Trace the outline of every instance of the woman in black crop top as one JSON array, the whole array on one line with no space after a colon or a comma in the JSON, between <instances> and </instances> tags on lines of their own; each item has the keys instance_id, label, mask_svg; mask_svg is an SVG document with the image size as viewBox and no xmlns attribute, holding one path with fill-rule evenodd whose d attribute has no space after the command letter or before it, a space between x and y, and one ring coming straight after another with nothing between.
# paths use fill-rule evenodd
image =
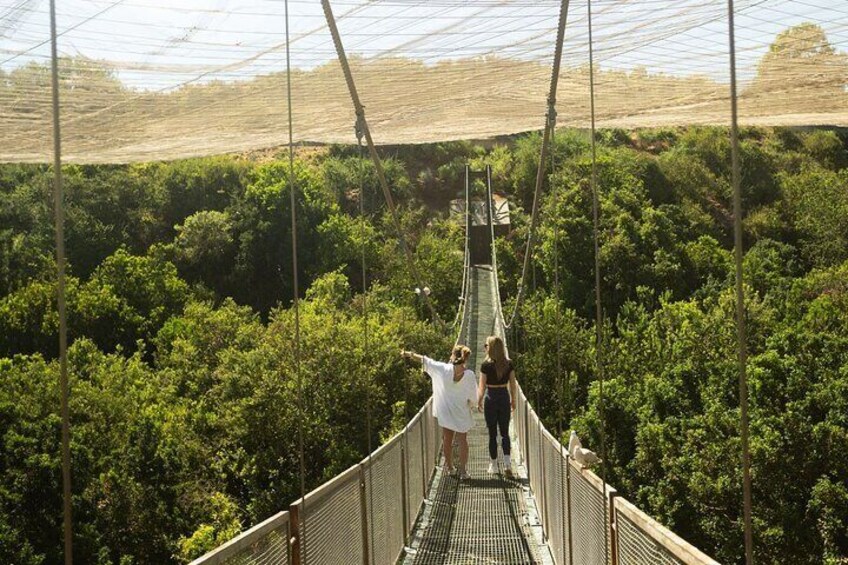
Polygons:
<instances>
[{"instance_id":1,"label":"woman in black crop top","mask_svg":"<svg viewBox=\"0 0 848 565\"><path fill-rule=\"evenodd\" d=\"M496 473L498 467L497 454L497 436L500 429L504 474L511 477L513 473L511 463L511 448L509 436L509 427L511 412L514 408L517 389L514 367L512 361L506 357L505 347L502 338L495 336L488 336L485 345L487 355L480 368L480 376L478 388L478 409L483 408L489 434L489 448L490 458L489 473Z\"/></svg>"}]
</instances>

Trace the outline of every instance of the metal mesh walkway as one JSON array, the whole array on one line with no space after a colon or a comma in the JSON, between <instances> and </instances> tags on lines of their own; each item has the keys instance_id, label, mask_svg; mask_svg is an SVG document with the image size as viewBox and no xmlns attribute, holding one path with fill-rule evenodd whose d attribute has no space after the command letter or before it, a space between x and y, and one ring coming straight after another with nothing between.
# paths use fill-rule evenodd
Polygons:
<instances>
[{"instance_id":1,"label":"metal mesh walkway","mask_svg":"<svg viewBox=\"0 0 848 565\"><path fill-rule=\"evenodd\" d=\"M475 424L468 437L470 450L468 471L471 477L463 481L437 473L428 496L429 502L413 535L412 548L404 562L421 565L450 563L465 564L487 563L514 564L541 563L543 552L529 529L527 510L524 503L526 479L507 480L500 475L488 475L487 470L489 461L487 432L483 414L474 415ZM495 321L491 267L477 266L472 269L471 278L472 290L469 294L467 325L462 338L473 351L468 366L476 370L483 358L483 346L486 337L493 334Z\"/></svg>"}]
</instances>

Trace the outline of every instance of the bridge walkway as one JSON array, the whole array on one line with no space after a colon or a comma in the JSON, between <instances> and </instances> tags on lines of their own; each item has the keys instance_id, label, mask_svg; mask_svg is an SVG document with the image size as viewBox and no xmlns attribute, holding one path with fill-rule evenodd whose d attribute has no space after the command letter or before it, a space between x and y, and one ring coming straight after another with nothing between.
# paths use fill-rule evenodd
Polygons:
<instances>
[{"instance_id":1,"label":"bridge walkway","mask_svg":"<svg viewBox=\"0 0 848 565\"><path fill-rule=\"evenodd\" d=\"M529 486L524 468L516 464L516 479L507 479L501 474L488 475L488 436L483 414L474 413L475 425L469 433L469 479L461 480L443 473L443 457L433 480L420 517L412 534L410 546L401 561L404 565L461 564L506 564L553 563L550 554L542 541L540 528L531 528L536 522L532 499L528 502ZM492 271L490 266L474 266L471 271L472 290L469 294L468 328L463 328L463 341L473 350L467 366L477 371L485 355L483 345L487 336L495 334L495 313ZM513 427L513 457L518 460L518 446ZM458 453L455 446L454 460L458 460Z\"/></svg>"}]
</instances>

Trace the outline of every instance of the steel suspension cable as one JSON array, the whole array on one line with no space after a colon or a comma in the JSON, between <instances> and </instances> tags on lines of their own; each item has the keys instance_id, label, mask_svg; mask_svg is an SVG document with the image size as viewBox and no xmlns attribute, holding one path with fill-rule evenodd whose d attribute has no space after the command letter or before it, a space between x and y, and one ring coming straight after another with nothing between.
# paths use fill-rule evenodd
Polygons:
<instances>
[{"instance_id":1,"label":"steel suspension cable","mask_svg":"<svg viewBox=\"0 0 848 565\"><path fill-rule=\"evenodd\" d=\"M304 438L303 423L304 418L302 373L300 365L301 360L300 349L299 290L298 269L297 218L296 207L296 181L294 167L294 150L290 50L289 23L289 11L288 0L284 1L285 12L287 105L288 129L288 157L289 171L290 215L292 239L292 255L293 303L295 332L294 349L295 362L294 367L297 385L298 429L298 442L301 510L300 517L302 524L299 541L303 562L307 561L306 551L307 529Z\"/></svg>"},{"instance_id":2,"label":"steel suspension cable","mask_svg":"<svg viewBox=\"0 0 848 565\"><path fill-rule=\"evenodd\" d=\"M381 160L376 150L365 115L364 107L361 102L357 91L329 0L322 0L322 7L333 38L333 42L341 65L357 117L357 127L360 128L366 140L371 158L374 163L379 182L397 232L399 241L406 257L409 270L418 286L423 292L421 293L435 323L444 329L444 324L428 296L423 291L425 287L416 265L410 248L405 238L398 213L386 179Z\"/></svg>"},{"instance_id":3,"label":"steel suspension cable","mask_svg":"<svg viewBox=\"0 0 848 565\"><path fill-rule=\"evenodd\" d=\"M736 304L739 396L740 406L740 431L742 447L741 459L743 472L743 512L745 553L746 565L753 565L752 504L751 487L748 406L748 391L746 370L747 360L747 347L744 298L741 181L739 154L738 116L734 8L734 0L728 0L729 50L730 78L731 124L731 161L733 190Z\"/></svg>"},{"instance_id":4,"label":"steel suspension cable","mask_svg":"<svg viewBox=\"0 0 848 565\"><path fill-rule=\"evenodd\" d=\"M510 328L514 322L525 293L525 285L530 265L535 239L536 230L538 226L541 195L551 134L551 122L555 115L556 98L562 55L562 49L569 4L569 0L562 0L560 9L555 50L551 75L550 86L547 102L548 104L534 192L530 227L526 246L521 278L519 285L515 306L508 322L503 321L505 328Z\"/></svg>"},{"instance_id":5,"label":"steel suspension cable","mask_svg":"<svg viewBox=\"0 0 848 565\"><path fill-rule=\"evenodd\" d=\"M50 29L53 127L54 171L55 240L57 268L57 304L59 319L59 335L61 426L61 451L62 463L64 558L66 565L73 565L72 501L71 484L69 387L67 352L66 278L65 274L64 209L60 117L58 56L55 0L50 0Z\"/></svg>"},{"instance_id":6,"label":"steel suspension cable","mask_svg":"<svg viewBox=\"0 0 848 565\"><path fill-rule=\"evenodd\" d=\"M597 161L595 113L594 68L592 30L592 17L591 0L587 0L588 51L589 57L589 67L591 142L591 179L593 222L594 262L596 330L595 334L596 350L596 370L599 386L598 409L599 415L601 464L601 475L604 498L606 502L607 478L607 458L605 440L604 372L603 343L603 323L600 287L599 223L599 198L597 182ZM603 514L605 563L609 558L609 533L607 521L608 517L606 510Z\"/></svg>"}]
</instances>

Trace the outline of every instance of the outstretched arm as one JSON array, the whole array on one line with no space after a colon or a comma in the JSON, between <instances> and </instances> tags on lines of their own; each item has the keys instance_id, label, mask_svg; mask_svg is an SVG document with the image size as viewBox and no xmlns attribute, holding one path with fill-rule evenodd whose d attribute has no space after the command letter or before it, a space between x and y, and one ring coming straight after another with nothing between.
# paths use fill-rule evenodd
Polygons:
<instances>
[{"instance_id":1,"label":"outstretched arm","mask_svg":"<svg viewBox=\"0 0 848 565\"><path fill-rule=\"evenodd\" d=\"M418 354L411 351L401 350L400 356L405 359L411 359L418 362L423 362L424 356Z\"/></svg>"}]
</instances>

